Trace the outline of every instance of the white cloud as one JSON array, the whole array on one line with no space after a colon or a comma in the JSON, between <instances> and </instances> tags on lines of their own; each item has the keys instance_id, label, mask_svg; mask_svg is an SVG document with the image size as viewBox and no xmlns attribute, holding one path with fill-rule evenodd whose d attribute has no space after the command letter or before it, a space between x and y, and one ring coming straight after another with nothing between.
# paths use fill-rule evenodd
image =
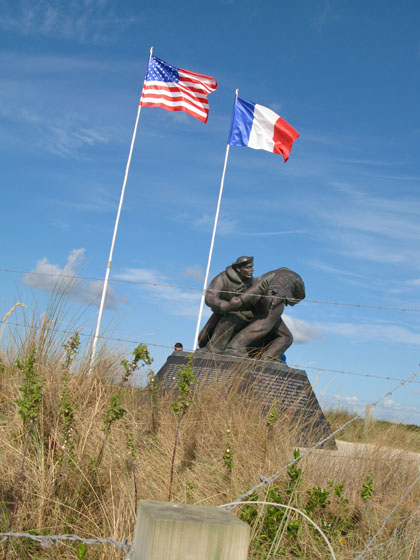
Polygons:
<instances>
[{"instance_id":1,"label":"white cloud","mask_svg":"<svg viewBox=\"0 0 420 560\"><path fill-rule=\"evenodd\" d=\"M304 229L290 229L292 230L272 231L250 232L243 231L238 233L242 236L254 237L265 236L293 235L300 234L304 235L308 234L308 230Z\"/></svg>"},{"instance_id":2,"label":"white cloud","mask_svg":"<svg viewBox=\"0 0 420 560\"><path fill-rule=\"evenodd\" d=\"M367 402L362 400L358 397L354 395L352 396L344 396L337 393L332 395L321 391L317 393L321 406L324 408L342 408L351 412L363 416Z\"/></svg>"},{"instance_id":3,"label":"white cloud","mask_svg":"<svg viewBox=\"0 0 420 560\"><path fill-rule=\"evenodd\" d=\"M324 332L329 332L360 342L364 342L368 340L379 340L383 342L391 342L401 344L405 344L420 345L420 333L397 325L387 324L374 324L364 323L366 324L356 323L344 322L342 323L318 323L316 326Z\"/></svg>"},{"instance_id":4,"label":"white cloud","mask_svg":"<svg viewBox=\"0 0 420 560\"><path fill-rule=\"evenodd\" d=\"M308 229L301 228L275 231L247 231L240 229L237 220L225 214L219 216L217 228L217 235L231 235L249 237L264 237L288 235L303 235L308 234ZM201 230L211 232L214 225L214 216L206 213L198 217L186 214L178 215L175 219L179 222L188 224L191 227Z\"/></svg>"},{"instance_id":5,"label":"white cloud","mask_svg":"<svg viewBox=\"0 0 420 560\"><path fill-rule=\"evenodd\" d=\"M416 198L410 195L396 197L392 191L387 195L382 193L366 192L349 184L332 181L328 184L332 188L331 192L325 191L316 198L310 198L301 203L301 209L312 217L316 215L318 225L325 229L322 235L329 245L329 250L353 259L393 265L405 265L419 267L420 253L418 242L420 235L420 224L418 219L420 204Z\"/></svg>"},{"instance_id":6,"label":"white cloud","mask_svg":"<svg viewBox=\"0 0 420 560\"><path fill-rule=\"evenodd\" d=\"M21 282L25 285L52 293L63 294L69 299L90 305L99 306L103 288L103 281L100 280L89 282L84 281L78 277L78 270L84 258L85 249L73 249L68 256L66 265L62 268L58 265L50 263L46 257L38 261L34 270L24 275ZM114 308L119 301L123 301L115 293L112 287L108 286L105 302L105 308Z\"/></svg>"},{"instance_id":7,"label":"white cloud","mask_svg":"<svg viewBox=\"0 0 420 560\"><path fill-rule=\"evenodd\" d=\"M96 185L89 181L80 195L80 198L71 200L67 199L51 198L44 199L43 203L51 205L54 207L60 206L66 209L74 209L78 211L86 211L90 213L106 212L110 212L114 213L118 203L118 199L115 193L101 185ZM77 197L78 193L74 192L69 194L69 196Z\"/></svg>"},{"instance_id":8,"label":"white cloud","mask_svg":"<svg viewBox=\"0 0 420 560\"><path fill-rule=\"evenodd\" d=\"M109 42L110 39L114 39L128 27L142 20L133 16L125 18L115 17L115 6L106 0L74 0L70 2L58 3L53 0L17 0L12 3L4 3L0 10L0 27L7 30L11 30L26 35L39 35L49 37L59 37L85 43Z\"/></svg>"},{"instance_id":9,"label":"white cloud","mask_svg":"<svg viewBox=\"0 0 420 560\"><path fill-rule=\"evenodd\" d=\"M394 198L383 196L376 196L361 189L346 185L332 183L331 186L336 186L347 195L350 202L357 206L359 215L355 218L357 228L361 227L388 236L399 236L402 232L391 229L395 224L403 226L403 232L407 232L415 238L420 230L420 225L416 219L420 208L420 202L416 199L411 199L407 197ZM354 225L354 214L343 211L341 217L347 216L347 221L351 227ZM359 217L363 211L369 218L368 223L360 222ZM407 216L411 216L413 220L405 220Z\"/></svg>"},{"instance_id":10,"label":"white cloud","mask_svg":"<svg viewBox=\"0 0 420 560\"><path fill-rule=\"evenodd\" d=\"M319 31L321 31L324 27L328 21L330 16L330 4L329 0L324 0L321 11L317 13L315 17L314 18L314 27Z\"/></svg>"},{"instance_id":11,"label":"white cloud","mask_svg":"<svg viewBox=\"0 0 420 560\"><path fill-rule=\"evenodd\" d=\"M79 118L72 115L67 116L64 114L52 118L48 116L42 117L32 110L9 108L4 107L1 111L3 115L7 114L17 122L21 123L36 133L36 141L38 145L43 147L53 153L64 156L73 156L76 152L85 147L91 147L95 145L107 143L109 140L108 134L99 128L85 127Z\"/></svg>"},{"instance_id":12,"label":"white cloud","mask_svg":"<svg viewBox=\"0 0 420 560\"><path fill-rule=\"evenodd\" d=\"M359 279L366 279L367 277L342 268L339 268L335 266L317 261L313 261L308 263L309 264L314 267L324 271L335 275L346 276Z\"/></svg>"},{"instance_id":13,"label":"white cloud","mask_svg":"<svg viewBox=\"0 0 420 560\"><path fill-rule=\"evenodd\" d=\"M128 269L121 274L117 275L118 280L126 280L132 282L145 283L140 287L146 292L148 300L152 300L165 309L165 311L173 315L184 316L190 318L198 318L199 307L201 295L200 291L196 290L188 290L184 288L172 285L168 279L158 271L151 269L146 269L136 268L134 269Z\"/></svg>"},{"instance_id":14,"label":"white cloud","mask_svg":"<svg viewBox=\"0 0 420 560\"><path fill-rule=\"evenodd\" d=\"M204 275L202 269L200 265L192 265L187 267L186 271L184 273L185 276L190 278L198 282L199 282L203 281L204 277Z\"/></svg>"},{"instance_id":15,"label":"white cloud","mask_svg":"<svg viewBox=\"0 0 420 560\"><path fill-rule=\"evenodd\" d=\"M304 344L313 339L322 337L322 332L317 328L310 325L306 322L300 319L293 318L286 314L283 314L283 318L285 323L292 333L294 339L294 343L299 344Z\"/></svg>"},{"instance_id":16,"label":"white cloud","mask_svg":"<svg viewBox=\"0 0 420 560\"><path fill-rule=\"evenodd\" d=\"M374 418L387 420L392 422L413 423L420 423L420 408L409 404L404 404L388 398L372 408L372 413ZM361 399L357 396L344 396L337 393L333 395L320 391L317 394L322 408L342 408L360 416L364 417L366 408L366 404L370 404L368 401Z\"/></svg>"},{"instance_id":17,"label":"white cloud","mask_svg":"<svg viewBox=\"0 0 420 560\"><path fill-rule=\"evenodd\" d=\"M200 217L186 216L186 215L179 217L180 222L185 222L195 228L206 231L212 231L214 225L214 221L215 217L209 214L205 214ZM228 235L237 234L238 232L237 222L233 219L226 215L220 215L218 220L217 231L218 235Z\"/></svg>"}]
</instances>

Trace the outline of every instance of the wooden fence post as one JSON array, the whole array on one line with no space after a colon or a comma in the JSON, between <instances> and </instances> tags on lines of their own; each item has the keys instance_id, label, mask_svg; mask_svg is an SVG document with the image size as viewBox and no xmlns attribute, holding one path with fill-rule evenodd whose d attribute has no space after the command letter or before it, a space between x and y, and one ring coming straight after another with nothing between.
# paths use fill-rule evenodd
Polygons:
<instances>
[{"instance_id":1,"label":"wooden fence post","mask_svg":"<svg viewBox=\"0 0 420 560\"><path fill-rule=\"evenodd\" d=\"M245 523L225 510L216 507L183 505L172 503L147 500L140 500L138 506L137 521L133 546L133 560L247 560L248 551L250 527Z\"/></svg>"},{"instance_id":2,"label":"wooden fence post","mask_svg":"<svg viewBox=\"0 0 420 560\"><path fill-rule=\"evenodd\" d=\"M367 404L365 408L365 414L364 425L363 429L364 433L366 433L371 425L372 423L372 406L371 404Z\"/></svg>"}]
</instances>

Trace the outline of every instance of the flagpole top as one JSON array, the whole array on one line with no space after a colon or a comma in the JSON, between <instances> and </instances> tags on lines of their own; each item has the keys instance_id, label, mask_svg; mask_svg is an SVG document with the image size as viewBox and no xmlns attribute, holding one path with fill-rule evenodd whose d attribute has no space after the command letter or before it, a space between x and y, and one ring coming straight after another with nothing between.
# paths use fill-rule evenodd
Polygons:
<instances>
[{"instance_id":1,"label":"flagpole top","mask_svg":"<svg viewBox=\"0 0 420 560\"><path fill-rule=\"evenodd\" d=\"M154 47L152 46L151 45L150 52L150 56L154 55L153 54Z\"/></svg>"}]
</instances>

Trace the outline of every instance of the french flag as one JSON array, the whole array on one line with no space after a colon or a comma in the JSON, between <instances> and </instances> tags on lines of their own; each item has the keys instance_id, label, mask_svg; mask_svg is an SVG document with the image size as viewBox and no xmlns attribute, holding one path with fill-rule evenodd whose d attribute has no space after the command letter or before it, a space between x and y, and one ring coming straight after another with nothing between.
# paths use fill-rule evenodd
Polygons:
<instances>
[{"instance_id":1,"label":"french flag","mask_svg":"<svg viewBox=\"0 0 420 560\"><path fill-rule=\"evenodd\" d=\"M284 162L287 161L294 141L299 137L299 133L277 114L269 108L263 106L241 98L237 97L233 113L231 129L228 144L234 146L245 146L256 149L261 149L283 155Z\"/></svg>"}]
</instances>

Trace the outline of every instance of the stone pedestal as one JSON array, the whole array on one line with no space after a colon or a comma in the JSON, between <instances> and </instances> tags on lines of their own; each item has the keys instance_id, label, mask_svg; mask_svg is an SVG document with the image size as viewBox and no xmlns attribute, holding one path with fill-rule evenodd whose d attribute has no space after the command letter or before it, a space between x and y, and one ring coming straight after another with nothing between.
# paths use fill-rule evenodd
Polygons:
<instances>
[{"instance_id":1,"label":"stone pedestal","mask_svg":"<svg viewBox=\"0 0 420 560\"><path fill-rule=\"evenodd\" d=\"M239 391L249 391L257 397L266 412L276 406L280 412L287 412L288 416L292 415L298 427L298 435L297 446L311 446L331 434L330 426L323 413L305 371L292 368L274 361L264 362L259 360L230 357L218 354L194 354L193 367L194 374L198 380L200 385L223 381L230 385L237 383ZM164 388L175 389L177 385L176 373L179 366L187 364L190 354L183 352L173 352L157 374L157 380ZM335 439L331 438L322 447L336 449Z\"/></svg>"}]
</instances>

